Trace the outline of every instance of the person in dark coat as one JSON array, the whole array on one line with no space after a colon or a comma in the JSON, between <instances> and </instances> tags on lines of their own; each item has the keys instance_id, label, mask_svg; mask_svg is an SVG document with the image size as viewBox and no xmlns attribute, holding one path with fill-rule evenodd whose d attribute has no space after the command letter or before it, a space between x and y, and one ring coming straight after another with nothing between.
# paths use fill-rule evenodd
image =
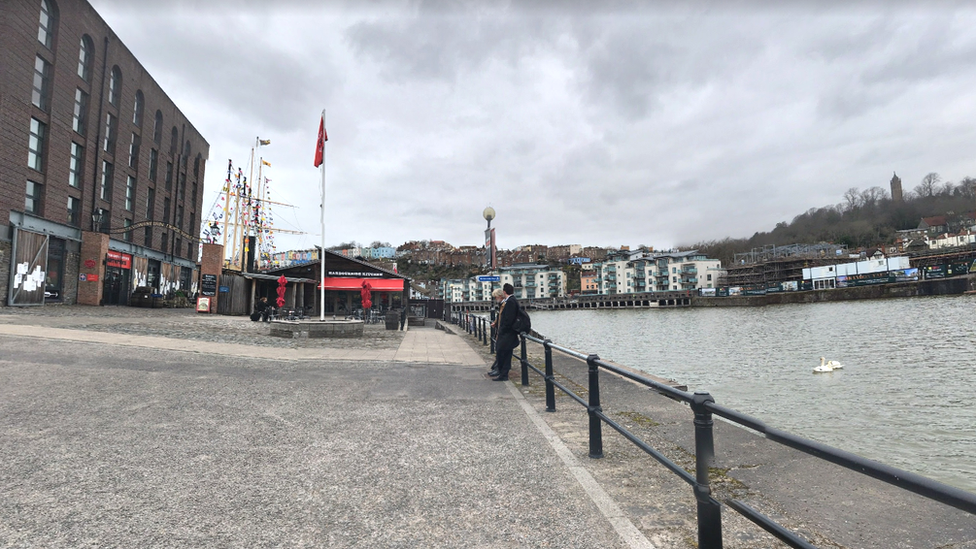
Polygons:
<instances>
[{"instance_id":1,"label":"person in dark coat","mask_svg":"<svg viewBox=\"0 0 976 549\"><path fill-rule=\"evenodd\" d=\"M250 319L254 321L262 320L264 322L268 322L271 311L271 307L267 301L267 297L262 296L255 304L254 313L251 314Z\"/></svg>"},{"instance_id":2,"label":"person in dark coat","mask_svg":"<svg viewBox=\"0 0 976 549\"><path fill-rule=\"evenodd\" d=\"M495 343L495 358L491 367L487 375L493 377L498 375L498 348L497 343L498 327L498 323L500 319L501 307L491 324L491 330L492 338ZM494 300L500 304L506 295L502 289L494 289L491 295Z\"/></svg>"},{"instance_id":3,"label":"person in dark coat","mask_svg":"<svg viewBox=\"0 0 976 549\"><path fill-rule=\"evenodd\" d=\"M506 296L502 301L498 324L498 333L496 348L498 364L498 375L490 379L497 381L508 381L514 349L520 344L520 335L514 330L514 324L519 312L520 307L513 295L514 289L512 285L506 283L503 288Z\"/></svg>"},{"instance_id":4,"label":"person in dark coat","mask_svg":"<svg viewBox=\"0 0 976 549\"><path fill-rule=\"evenodd\" d=\"M407 310L405 307L401 309L400 314L400 330L402 331L404 328L407 317Z\"/></svg>"}]
</instances>

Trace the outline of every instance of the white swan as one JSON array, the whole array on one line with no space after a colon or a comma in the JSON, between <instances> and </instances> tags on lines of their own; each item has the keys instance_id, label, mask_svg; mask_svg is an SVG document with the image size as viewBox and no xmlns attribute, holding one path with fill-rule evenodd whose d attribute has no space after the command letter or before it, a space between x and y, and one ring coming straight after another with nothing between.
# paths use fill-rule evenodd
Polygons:
<instances>
[{"instance_id":1,"label":"white swan","mask_svg":"<svg viewBox=\"0 0 976 549\"><path fill-rule=\"evenodd\" d=\"M813 368L813 373L826 373L831 372L835 369L843 366L834 366L834 364L840 365L838 362L832 361L827 362L825 357L820 357L821 364Z\"/></svg>"},{"instance_id":2,"label":"white swan","mask_svg":"<svg viewBox=\"0 0 976 549\"><path fill-rule=\"evenodd\" d=\"M828 366L836 370L837 369L841 369L844 367L843 366L840 362L832 360L830 360L826 362L826 366Z\"/></svg>"}]
</instances>

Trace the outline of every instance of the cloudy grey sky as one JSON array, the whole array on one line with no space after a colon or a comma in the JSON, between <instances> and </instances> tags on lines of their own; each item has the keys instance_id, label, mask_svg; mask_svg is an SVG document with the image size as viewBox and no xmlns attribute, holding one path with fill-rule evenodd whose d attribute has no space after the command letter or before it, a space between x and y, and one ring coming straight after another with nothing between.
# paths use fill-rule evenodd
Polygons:
<instances>
[{"instance_id":1,"label":"cloudy grey sky","mask_svg":"<svg viewBox=\"0 0 976 549\"><path fill-rule=\"evenodd\" d=\"M278 250L307 248L319 243L319 171L312 166L320 112L326 108L326 243L358 242L442 239L457 245L480 245L485 224L481 210L493 205L500 248L526 244L647 245L661 248L727 237L747 237L812 208L839 203L847 188L887 187L894 170L910 190L930 171L951 182L976 173L976 7L949 2L841 3L704 2L610 3L595 10L583 2L391 2L89 0L210 143L204 209L211 209L226 176L227 160L245 169L256 136L273 142L259 151L270 162L271 198L298 208L275 207L275 227L309 233L277 237Z\"/></svg>"}]
</instances>

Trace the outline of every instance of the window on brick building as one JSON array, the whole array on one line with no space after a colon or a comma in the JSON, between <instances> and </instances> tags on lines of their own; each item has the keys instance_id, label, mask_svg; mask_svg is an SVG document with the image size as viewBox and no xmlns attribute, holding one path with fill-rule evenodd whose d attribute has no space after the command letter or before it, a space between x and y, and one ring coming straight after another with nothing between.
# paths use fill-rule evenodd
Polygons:
<instances>
[{"instance_id":1,"label":"window on brick building","mask_svg":"<svg viewBox=\"0 0 976 549\"><path fill-rule=\"evenodd\" d=\"M144 246L150 248L152 247L153 243L153 229L150 225L144 228Z\"/></svg>"},{"instance_id":2,"label":"window on brick building","mask_svg":"<svg viewBox=\"0 0 976 549\"><path fill-rule=\"evenodd\" d=\"M177 152L178 142L178 129L174 126L171 131L171 138L169 154L172 156L175 156Z\"/></svg>"},{"instance_id":3,"label":"window on brick building","mask_svg":"<svg viewBox=\"0 0 976 549\"><path fill-rule=\"evenodd\" d=\"M133 242L132 229L123 233L124 235L124 240L128 242ZM128 228L132 226L132 218L125 218L123 221L123 227Z\"/></svg>"},{"instance_id":4,"label":"window on brick building","mask_svg":"<svg viewBox=\"0 0 976 549\"><path fill-rule=\"evenodd\" d=\"M86 127L88 104L88 94L80 89L76 89L75 98L73 118L73 130L79 134L84 135L86 131Z\"/></svg>"},{"instance_id":5,"label":"window on brick building","mask_svg":"<svg viewBox=\"0 0 976 549\"><path fill-rule=\"evenodd\" d=\"M158 150L154 148L150 150L150 156L148 179L153 182L157 181L158 161Z\"/></svg>"},{"instance_id":6,"label":"window on brick building","mask_svg":"<svg viewBox=\"0 0 976 549\"><path fill-rule=\"evenodd\" d=\"M68 196L67 201L67 223L73 226L77 226L79 225L81 209L81 200L72 196Z\"/></svg>"},{"instance_id":7,"label":"window on brick building","mask_svg":"<svg viewBox=\"0 0 976 549\"><path fill-rule=\"evenodd\" d=\"M165 188L167 192L172 192L173 174L173 163L168 161L166 167L165 184Z\"/></svg>"},{"instance_id":8,"label":"window on brick building","mask_svg":"<svg viewBox=\"0 0 976 549\"><path fill-rule=\"evenodd\" d=\"M55 22L55 13L52 9L51 4L46 0L41 0L40 5L40 13L38 35L38 39L41 44L50 49L53 44L53 34L56 27Z\"/></svg>"},{"instance_id":9,"label":"window on brick building","mask_svg":"<svg viewBox=\"0 0 976 549\"><path fill-rule=\"evenodd\" d=\"M114 167L112 163L103 160L102 177L100 191L100 197L102 200L111 201L112 186L114 175Z\"/></svg>"},{"instance_id":10,"label":"window on brick building","mask_svg":"<svg viewBox=\"0 0 976 549\"><path fill-rule=\"evenodd\" d=\"M25 212L40 215L41 213L41 200L42 184L29 180L26 182L25 205Z\"/></svg>"},{"instance_id":11,"label":"window on brick building","mask_svg":"<svg viewBox=\"0 0 976 549\"><path fill-rule=\"evenodd\" d=\"M161 235L161 243L160 250L164 252L164 253L167 252L168 248L168 233L164 230Z\"/></svg>"},{"instance_id":12,"label":"window on brick building","mask_svg":"<svg viewBox=\"0 0 976 549\"><path fill-rule=\"evenodd\" d=\"M84 151L83 147L79 143L72 142L70 150L69 173L69 182L70 187L81 188L82 175L84 163L83 161Z\"/></svg>"},{"instance_id":13,"label":"window on brick building","mask_svg":"<svg viewBox=\"0 0 976 549\"><path fill-rule=\"evenodd\" d=\"M136 181L133 176L129 175L127 178L126 186L125 205L125 211L133 211L136 188Z\"/></svg>"},{"instance_id":14,"label":"window on brick building","mask_svg":"<svg viewBox=\"0 0 976 549\"><path fill-rule=\"evenodd\" d=\"M44 157L44 142L46 135L46 124L34 118L31 118L28 157L28 166L37 171L43 171Z\"/></svg>"},{"instance_id":15,"label":"window on brick building","mask_svg":"<svg viewBox=\"0 0 976 549\"><path fill-rule=\"evenodd\" d=\"M103 148L105 152L114 155L116 139L117 125L117 120L115 116L110 113L107 113L106 118L106 122L104 144Z\"/></svg>"},{"instance_id":16,"label":"window on brick building","mask_svg":"<svg viewBox=\"0 0 976 549\"><path fill-rule=\"evenodd\" d=\"M91 39L88 35L84 35L80 40L79 59L77 75L87 82L91 82L91 72L93 52L93 44Z\"/></svg>"},{"instance_id":17,"label":"window on brick building","mask_svg":"<svg viewBox=\"0 0 976 549\"><path fill-rule=\"evenodd\" d=\"M121 93L122 81L122 73L118 66L113 66L111 73L109 89L109 103L117 107L119 103Z\"/></svg>"},{"instance_id":18,"label":"window on brick building","mask_svg":"<svg viewBox=\"0 0 976 549\"><path fill-rule=\"evenodd\" d=\"M129 151L129 167L136 171L138 167L138 162L141 143L141 138L137 133L132 133Z\"/></svg>"},{"instance_id":19,"label":"window on brick building","mask_svg":"<svg viewBox=\"0 0 976 549\"><path fill-rule=\"evenodd\" d=\"M35 61L35 71L33 81L32 100L32 104L41 110L46 112L49 111L50 103L51 77L51 64L40 56L36 56Z\"/></svg>"},{"instance_id":20,"label":"window on brick building","mask_svg":"<svg viewBox=\"0 0 976 549\"><path fill-rule=\"evenodd\" d=\"M166 197L164 200L164 204L163 223L169 223L170 215L170 197Z\"/></svg>"},{"instance_id":21,"label":"window on brick building","mask_svg":"<svg viewBox=\"0 0 976 549\"><path fill-rule=\"evenodd\" d=\"M154 142L157 146L161 144L162 131L163 123L163 117L161 111L157 110L155 116L153 138Z\"/></svg>"},{"instance_id":22,"label":"window on brick building","mask_svg":"<svg viewBox=\"0 0 976 549\"><path fill-rule=\"evenodd\" d=\"M144 98L143 94L141 90L137 90L135 97L133 109L133 117L132 121L135 126L140 127L142 126L143 112Z\"/></svg>"}]
</instances>

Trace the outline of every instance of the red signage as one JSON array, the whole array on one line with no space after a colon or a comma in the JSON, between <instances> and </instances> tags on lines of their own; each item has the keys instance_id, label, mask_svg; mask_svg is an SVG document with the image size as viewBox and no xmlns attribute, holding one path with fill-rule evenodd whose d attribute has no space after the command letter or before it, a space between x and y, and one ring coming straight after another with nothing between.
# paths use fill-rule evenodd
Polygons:
<instances>
[{"instance_id":1,"label":"red signage","mask_svg":"<svg viewBox=\"0 0 976 549\"><path fill-rule=\"evenodd\" d=\"M86 269L91 269L95 268L96 264L96 261L92 259L88 259L84 261L84 265Z\"/></svg>"},{"instance_id":2,"label":"red signage","mask_svg":"<svg viewBox=\"0 0 976 549\"><path fill-rule=\"evenodd\" d=\"M113 267L125 269L131 269L131 265L132 255L113 251L108 251L106 255L106 267Z\"/></svg>"}]
</instances>

